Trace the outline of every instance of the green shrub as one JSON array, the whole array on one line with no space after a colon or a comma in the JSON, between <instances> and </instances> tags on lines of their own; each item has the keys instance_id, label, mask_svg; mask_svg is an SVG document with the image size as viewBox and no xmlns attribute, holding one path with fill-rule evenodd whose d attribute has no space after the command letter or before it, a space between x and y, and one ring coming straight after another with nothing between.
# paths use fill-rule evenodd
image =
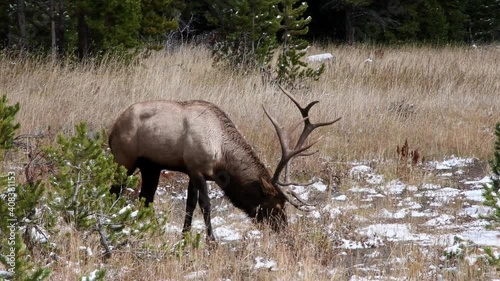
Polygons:
<instances>
[{"instance_id":1,"label":"green shrub","mask_svg":"<svg viewBox=\"0 0 500 281\"><path fill-rule=\"evenodd\" d=\"M299 37L307 34L308 30L308 25L311 21L311 17L301 18L308 6L306 2L302 2L299 6L295 8L297 0L284 0L282 13L283 21L281 28L283 32L282 39L282 46L283 50L279 56L276 68L277 75L276 79L279 83L294 87L299 83L306 79L312 79L317 80L324 71L325 66L322 63L319 68L315 70L309 67L307 62L303 61L309 42Z\"/></svg>"},{"instance_id":2,"label":"green shrub","mask_svg":"<svg viewBox=\"0 0 500 281\"><path fill-rule=\"evenodd\" d=\"M148 208L143 207L144 203L137 200L132 202L125 196L117 197L109 191L112 184L125 184L130 187L136 186L138 182L138 177L127 177L125 170L122 166L119 170L111 155L103 150L103 139L101 134L97 134L93 137L88 136L86 123L76 125L76 134L70 138L59 135L55 146L46 150L47 156L54 166L55 174L49 179L54 192L49 195L48 202L51 209L59 213L65 222L79 231L98 232L105 257L109 257L116 247L147 238L155 234L161 221L155 217L152 207Z\"/></svg>"},{"instance_id":3,"label":"green shrub","mask_svg":"<svg viewBox=\"0 0 500 281\"><path fill-rule=\"evenodd\" d=\"M483 195L485 199L483 204L493 208L493 214L487 218L493 223L492 227L498 227L500 224L500 123L497 123L495 133L497 139L496 139L494 151L494 158L490 162L490 166L492 170L492 181L491 185L484 185L484 191ZM500 257L495 255L491 248L486 248L484 252L488 255L488 259L490 263L500 269Z\"/></svg>"},{"instance_id":4,"label":"green shrub","mask_svg":"<svg viewBox=\"0 0 500 281\"><path fill-rule=\"evenodd\" d=\"M20 127L20 123L15 123L15 116L18 112L20 108L19 103L11 106L7 104L7 98L4 94L0 100L0 149L7 149L12 148L15 132Z\"/></svg>"}]
</instances>

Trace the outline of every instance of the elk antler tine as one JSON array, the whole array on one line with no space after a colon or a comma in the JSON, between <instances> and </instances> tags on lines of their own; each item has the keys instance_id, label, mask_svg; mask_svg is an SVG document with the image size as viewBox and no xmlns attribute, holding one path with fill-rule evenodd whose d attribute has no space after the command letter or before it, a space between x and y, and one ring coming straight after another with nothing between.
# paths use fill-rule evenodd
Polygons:
<instances>
[{"instance_id":1,"label":"elk antler tine","mask_svg":"<svg viewBox=\"0 0 500 281\"><path fill-rule=\"evenodd\" d=\"M307 152L301 153L295 156L298 157L304 157L313 155L319 152L319 150L318 150L311 152Z\"/></svg>"},{"instance_id":2,"label":"elk antler tine","mask_svg":"<svg viewBox=\"0 0 500 281\"><path fill-rule=\"evenodd\" d=\"M314 124L311 121L309 117L309 112L312 107L320 101L313 101L308 104L305 107L301 106L297 99L280 85L278 83L278 86L283 93L294 103L301 113L302 119L287 130L281 127L274 118L270 116L264 106L264 111L273 124L277 132L282 150L282 157L278 163L272 179L273 184L284 194L289 202L297 208L301 207L296 201L298 201L305 205L309 204L301 199L299 196L292 191L286 191L282 189L283 186L295 184L293 183L289 183L287 171L285 175L285 180L287 183L280 182L280 175L284 168L288 169L289 162L295 157L300 156L308 156L318 152L317 151L309 152L307 150L317 143L321 138L305 146L306 141L309 136L316 128L331 125L339 121L342 118L338 118L332 121ZM294 147L290 148L288 136L298 128L303 121L304 127ZM294 200L291 196L295 197L296 200Z\"/></svg>"},{"instance_id":3,"label":"elk antler tine","mask_svg":"<svg viewBox=\"0 0 500 281\"><path fill-rule=\"evenodd\" d=\"M304 124L302 123L310 118L308 117L306 117L302 119L297 122L297 123L290 127L288 131L289 133L290 134L296 130L301 124Z\"/></svg>"},{"instance_id":4,"label":"elk antler tine","mask_svg":"<svg viewBox=\"0 0 500 281\"><path fill-rule=\"evenodd\" d=\"M304 147L302 147L298 149L291 152L290 155L289 159L290 159L296 156L301 154L303 152L309 149L317 143L318 143L320 139L319 139Z\"/></svg>"},{"instance_id":5,"label":"elk antler tine","mask_svg":"<svg viewBox=\"0 0 500 281\"><path fill-rule=\"evenodd\" d=\"M315 128L325 126L331 125L341 120L342 117L340 117L334 120L333 121L320 123L314 124L313 125Z\"/></svg>"},{"instance_id":6,"label":"elk antler tine","mask_svg":"<svg viewBox=\"0 0 500 281\"><path fill-rule=\"evenodd\" d=\"M288 153L288 145L285 138L286 136L282 130L282 129L275 119L268 113L267 109L263 106L264 111L266 115L274 126L277 133L280 144L282 148L282 153L284 154Z\"/></svg>"},{"instance_id":7,"label":"elk antler tine","mask_svg":"<svg viewBox=\"0 0 500 281\"><path fill-rule=\"evenodd\" d=\"M314 204L309 203L305 201L296 194L295 192L285 191L280 188L280 190L285 197L288 202L296 208L303 211L308 211L302 208L305 206L314 206ZM299 204L289 195L292 195L300 204Z\"/></svg>"},{"instance_id":8,"label":"elk antler tine","mask_svg":"<svg viewBox=\"0 0 500 281\"><path fill-rule=\"evenodd\" d=\"M316 204L308 202L303 199L295 192L291 190L288 190L288 194L289 193L294 197L301 203L306 206L315 206Z\"/></svg>"},{"instance_id":9,"label":"elk antler tine","mask_svg":"<svg viewBox=\"0 0 500 281\"><path fill-rule=\"evenodd\" d=\"M282 86L278 84L278 86L286 96L288 96L292 101L299 109L303 117L307 117L308 115L309 110L317 103L319 103L319 101L314 101L309 103L306 107L302 107L295 97L289 92L282 87Z\"/></svg>"},{"instance_id":10,"label":"elk antler tine","mask_svg":"<svg viewBox=\"0 0 500 281\"><path fill-rule=\"evenodd\" d=\"M284 183L280 182L277 182L278 185L283 186L288 186L292 185L297 186L309 186L317 182L318 181L310 181L310 182L303 184L305 183L289 182Z\"/></svg>"}]
</instances>

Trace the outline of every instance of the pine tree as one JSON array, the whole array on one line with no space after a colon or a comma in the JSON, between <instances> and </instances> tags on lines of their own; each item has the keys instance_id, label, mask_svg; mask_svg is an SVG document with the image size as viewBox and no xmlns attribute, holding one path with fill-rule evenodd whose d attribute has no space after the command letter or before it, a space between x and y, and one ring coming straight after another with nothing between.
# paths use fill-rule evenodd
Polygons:
<instances>
[{"instance_id":1,"label":"pine tree","mask_svg":"<svg viewBox=\"0 0 500 281\"><path fill-rule=\"evenodd\" d=\"M483 185L484 190L483 195L485 201L482 203L486 206L493 208L493 213L488 218L493 223L492 227L500 227L500 123L497 123L495 132L496 138L494 150L494 158L490 161L490 165L492 172L492 181L491 185ZM485 253L487 254L490 264L500 269L500 257L498 257L490 247L485 248Z\"/></svg>"},{"instance_id":2,"label":"pine tree","mask_svg":"<svg viewBox=\"0 0 500 281\"><path fill-rule=\"evenodd\" d=\"M139 47L141 43L139 36L141 25L141 0L126 0L122 1L116 0L80 0L67 3L68 14L70 21L68 33L68 49L77 49L78 57L82 58L110 53L119 53L123 54L125 51Z\"/></svg>"},{"instance_id":3,"label":"pine tree","mask_svg":"<svg viewBox=\"0 0 500 281\"><path fill-rule=\"evenodd\" d=\"M30 226L38 223L35 218L36 208L40 206L45 189L44 185L39 180L33 184L20 184L14 172L9 172L5 175L0 175L0 212L1 216L0 223L0 261L7 270L2 278L7 278L15 280L45 280L50 274L50 270L46 268L38 267L31 259L20 229L24 228L25 233L30 230ZM18 103L12 106L8 105L6 95L0 99L0 152L4 149L12 149L13 137L20 124L14 122L14 118L20 108Z\"/></svg>"},{"instance_id":4,"label":"pine tree","mask_svg":"<svg viewBox=\"0 0 500 281\"><path fill-rule=\"evenodd\" d=\"M94 138L88 135L86 123L76 125L76 134L69 139L59 134L57 140L57 145L46 150L48 157L54 165L55 172L50 181L54 192L49 194L48 203L52 210L56 210L64 221L80 231L86 231L97 232L100 236L101 245L104 249L105 256L109 257L114 249L119 245L123 245L130 241L135 241L149 237L157 232L159 224L165 222L159 218L155 218L152 208L145 208L143 202L129 202L125 196L117 197L109 191L112 184L123 184L130 187L136 186L138 181L137 177L127 177L125 169L122 167L118 170L111 154L107 154L102 148L103 140L101 134L96 134Z\"/></svg>"},{"instance_id":5,"label":"pine tree","mask_svg":"<svg viewBox=\"0 0 500 281\"><path fill-rule=\"evenodd\" d=\"M418 9L419 15L420 20L419 21L420 31L418 35L420 40L425 42L436 43L446 43L448 38L447 39L448 31L448 25L445 14L444 10L439 3L435 0L426 0L420 4Z\"/></svg>"},{"instance_id":6,"label":"pine tree","mask_svg":"<svg viewBox=\"0 0 500 281\"><path fill-rule=\"evenodd\" d=\"M172 0L141 0L141 15L142 13L140 34L143 40L150 43L150 48L162 48L159 44L163 40L161 36L166 34L169 31L175 29L178 25L176 19L169 19L170 13L170 7Z\"/></svg>"},{"instance_id":7,"label":"pine tree","mask_svg":"<svg viewBox=\"0 0 500 281\"><path fill-rule=\"evenodd\" d=\"M448 26L448 30L447 35L450 41L461 42L466 38L466 30L467 16L465 13L466 6L469 0L439 0L439 3L444 10Z\"/></svg>"},{"instance_id":8,"label":"pine tree","mask_svg":"<svg viewBox=\"0 0 500 281\"><path fill-rule=\"evenodd\" d=\"M279 56L276 69L277 75L276 80L280 83L287 84L293 88L296 84L307 78L319 79L324 70L324 63L316 70L309 68L307 63L303 61L308 46L308 42L300 37L307 34L308 30L308 25L311 21L311 17L301 18L308 6L306 2L302 2L298 7L295 7L298 0L284 0L282 13L283 21L281 28L282 33L282 51Z\"/></svg>"},{"instance_id":9,"label":"pine tree","mask_svg":"<svg viewBox=\"0 0 500 281\"><path fill-rule=\"evenodd\" d=\"M486 206L492 207L495 210L491 217L491 220L496 223L500 223L500 123L497 123L496 128L495 134L497 138L495 143L494 154L494 158L490 162L490 166L492 170L492 182L491 186L485 185L483 195L485 199L484 204Z\"/></svg>"},{"instance_id":10,"label":"pine tree","mask_svg":"<svg viewBox=\"0 0 500 281\"><path fill-rule=\"evenodd\" d=\"M470 19L468 27L469 36L469 40L473 42L489 42L500 39L500 1L496 0L469 0L466 11Z\"/></svg>"},{"instance_id":11,"label":"pine tree","mask_svg":"<svg viewBox=\"0 0 500 281\"><path fill-rule=\"evenodd\" d=\"M220 37L214 48L214 54L218 59L228 63L232 67L245 71L268 67L277 44L276 34L279 28L279 24L281 20L278 15L278 4L281 0L258 0L254 1L246 0L238 1L213 1L212 6L216 7L212 12L210 19L214 23L219 24L218 33Z\"/></svg>"},{"instance_id":12,"label":"pine tree","mask_svg":"<svg viewBox=\"0 0 500 281\"><path fill-rule=\"evenodd\" d=\"M20 127L20 123L15 123L15 116L18 112L20 108L19 103L12 105L7 104L8 101L6 96L2 96L0 100L0 154L2 149L8 149L12 147L14 138L15 131Z\"/></svg>"}]
</instances>

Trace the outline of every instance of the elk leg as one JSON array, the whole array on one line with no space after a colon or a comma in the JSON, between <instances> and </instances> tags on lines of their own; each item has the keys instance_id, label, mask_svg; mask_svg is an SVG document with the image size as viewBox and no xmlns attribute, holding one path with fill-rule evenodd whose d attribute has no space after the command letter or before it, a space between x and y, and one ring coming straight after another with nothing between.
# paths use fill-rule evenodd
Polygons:
<instances>
[{"instance_id":1,"label":"elk leg","mask_svg":"<svg viewBox=\"0 0 500 281\"><path fill-rule=\"evenodd\" d=\"M204 219L205 224L207 229L207 240L215 240L211 224L211 214L210 216L211 206L210 199L208 195L208 187L205 178L202 176L195 176L190 178L195 181L195 185L199 191L198 202L200 206Z\"/></svg>"},{"instance_id":2,"label":"elk leg","mask_svg":"<svg viewBox=\"0 0 500 281\"><path fill-rule=\"evenodd\" d=\"M185 233L189 232L191 228L192 219L194 211L195 210L198 199L198 191L193 182L194 181L190 179L188 186L187 200L186 205L186 213L185 220L182 232Z\"/></svg>"},{"instance_id":3,"label":"elk leg","mask_svg":"<svg viewBox=\"0 0 500 281\"><path fill-rule=\"evenodd\" d=\"M150 203L154 202L154 196L158 185L161 168L153 163L145 161L138 166L141 172L142 184L139 196L141 198L145 198L145 206L148 207Z\"/></svg>"}]
</instances>

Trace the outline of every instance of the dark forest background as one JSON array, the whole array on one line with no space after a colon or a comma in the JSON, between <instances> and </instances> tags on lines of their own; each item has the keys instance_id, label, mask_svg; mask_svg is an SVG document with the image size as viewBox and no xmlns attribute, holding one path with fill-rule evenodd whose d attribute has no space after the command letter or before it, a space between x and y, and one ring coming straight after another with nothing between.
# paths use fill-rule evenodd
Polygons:
<instances>
[{"instance_id":1,"label":"dark forest background","mask_svg":"<svg viewBox=\"0 0 500 281\"><path fill-rule=\"evenodd\" d=\"M193 41L213 45L226 30L238 25L249 26L244 20L249 21L253 24L259 20L259 14L276 7L278 12L285 1L275 0L201 0L193 1L171 0L1 0L0 5L0 50L50 53L61 56L71 55L81 57L112 51L124 51L140 47L159 48L170 47ZM437 45L448 44L468 44L487 43L500 40L500 0L416 0L385 0L381 1L359 0L321 0L307 2L308 7L303 17L312 17L306 39L316 42L390 44L403 44L412 43ZM235 19L234 15L241 11L253 11L257 16ZM303 5L303 1L293 1L295 5Z\"/></svg>"}]
</instances>

